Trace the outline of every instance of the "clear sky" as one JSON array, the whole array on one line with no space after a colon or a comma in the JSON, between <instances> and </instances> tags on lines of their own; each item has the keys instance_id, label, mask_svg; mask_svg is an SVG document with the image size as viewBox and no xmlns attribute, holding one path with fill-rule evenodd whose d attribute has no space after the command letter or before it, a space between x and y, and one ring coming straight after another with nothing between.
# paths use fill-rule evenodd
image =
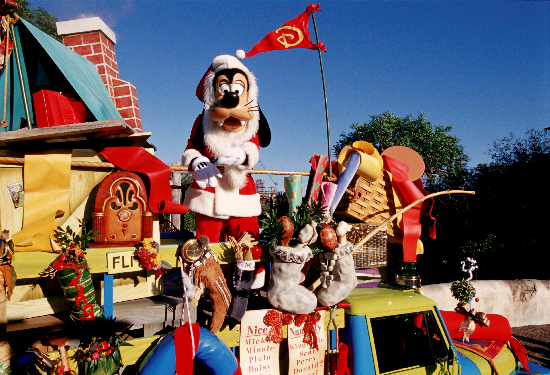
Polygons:
<instances>
[{"instance_id":1,"label":"clear sky","mask_svg":"<svg viewBox=\"0 0 550 375\"><path fill-rule=\"evenodd\" d=\"M326 45L327 53L322 54L326 81L332 145L354 123L365 123L373 115L388 111L400 116L424 114L433 125L453 126L451 134L460 138L470 159L470 167L490 160L487 153L493 142L512 133L522 136L527 129L542 129L550 126L550 1L333 1L320 1L322 11L315 14L320 41ZM221 54L234 54L237 49L249 50L267 34L305 11L310 2L288 1L82 0L30 0L32 8L42 7L61 21L98 15L116 34L116 51L120 77L136 86L144 131L153 133L150 139L157 149L156 155L167 164L180 160L194 120L203 107L195 96L196 86L214 57ZM300 49L262 53L242 61L257 76L260 91L259 103L272 129L272 144L260 152L261 169L296 170L309 171L311 155L328 153L324 100L318 51ZM278 190L283 190L282 178L274 177ZM315 44L313 24L310 19L310 34ZM266 186L272 185L271 178L263 176Z\"/></svg>"}]
</instances>

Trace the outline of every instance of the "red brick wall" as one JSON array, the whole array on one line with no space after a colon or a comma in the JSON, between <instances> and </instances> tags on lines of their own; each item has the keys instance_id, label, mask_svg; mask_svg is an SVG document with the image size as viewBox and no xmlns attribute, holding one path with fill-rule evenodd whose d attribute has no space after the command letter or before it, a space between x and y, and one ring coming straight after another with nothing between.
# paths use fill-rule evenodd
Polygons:
<instances>
[{"instance_id":1,"label":"red brick wall","mask_svg":"<svg viewBox=\"0 0 550 375\"><path fill-rule=\"evenodd\" d=\"M136 89L131 83L121 80L119 77L118 67L113 43L100 31L92 31L79 34L63 35L63 44L95 64L101 77L119 112L129 126L140 132L142 131L142 127Z\"/></svg>"}]
</instances>

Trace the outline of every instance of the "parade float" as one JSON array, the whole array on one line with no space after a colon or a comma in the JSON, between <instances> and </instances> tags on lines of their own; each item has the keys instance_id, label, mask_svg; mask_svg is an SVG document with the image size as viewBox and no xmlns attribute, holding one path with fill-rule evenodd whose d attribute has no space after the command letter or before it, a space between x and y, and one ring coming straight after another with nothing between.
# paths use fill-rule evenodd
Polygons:
<instances>
[{"instance_id":1,"label":"parade float","mask_svg":"<svg viewBox=\"0 0 550 375\"><path fill-rule=\"evenodd\" d=\"M428 212L429 201L438 195L456 193L452 191L429 194L422 188L423 160L415 151L397 146L380 152L363 140L344 148L336 161L320 154L312 156L309 172L283 172L291 211L280 219L273 211L258 229L259 199L252 177L260 148L268 146L271 133L258 104L256 80L241 59L263 52L286 48L273 31L249 52L216 56L197 86L197 95L205 107L192 128L181 166L171 168L155 157L148 133L142 132L135 87L119 78L114 55L114 34L97 18L57 24L65 46L16 16L15 3L3 10L3 64L0 83L4 88L3 122L0 131L0 179L1 269L0 318L4 324L0 342L0 373L157 374L211 373L216 374L358 374L409 373L490 374L549 373L543 368L527 361L525 351L511 335L508 322L500 316L479 316L462 301L455 312L439 312L434 302L417 292L421 286L415 258L422 251L420 218ZM165 241L160 231L160 216L185 214L190 208L198 215L196 236L180 233ZM319 7L311 4L305 12L280 28L298 30L305 38L295 47L324 50L322 43L311 44L306 24ZM190 172L195 180L183 203L172 199L171 175ZM358 288L358 275L368 276L371 288ZM303 176L309 177L303 198L301 182Z\"/></svg>"}]
</instances>

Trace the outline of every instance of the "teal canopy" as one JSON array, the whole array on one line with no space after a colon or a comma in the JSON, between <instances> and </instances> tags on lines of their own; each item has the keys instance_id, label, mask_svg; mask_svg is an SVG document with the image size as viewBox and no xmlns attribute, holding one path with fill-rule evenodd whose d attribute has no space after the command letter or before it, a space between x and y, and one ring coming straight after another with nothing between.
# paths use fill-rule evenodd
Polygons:
<instances>
[{"instance_id":1,"label":"teal canopy","mask_svg":"<svg viewBox=\"0 0 550 375\"><path fill-rule=\"evenodd\" d=\"M99 74L95 65L26 21L21 19L14 27L15 36L19 47L23 86L26 90L32 127L36 127L32 107L32 93L44 89L62 92L74 98L82 101L93 115L96 121L118 119L122 118L115 106ZM11 54L9 65L8 74L8 103L6 111L8 125L8 129L0 128L0 131L13 130L26 126L27 120L24 108L23 97L15 53ZM2 69L0 79L0 91L4 92L5 69ZM0 113L3 117L4 109L0 104Z\"/></svg>"}]
</instances>

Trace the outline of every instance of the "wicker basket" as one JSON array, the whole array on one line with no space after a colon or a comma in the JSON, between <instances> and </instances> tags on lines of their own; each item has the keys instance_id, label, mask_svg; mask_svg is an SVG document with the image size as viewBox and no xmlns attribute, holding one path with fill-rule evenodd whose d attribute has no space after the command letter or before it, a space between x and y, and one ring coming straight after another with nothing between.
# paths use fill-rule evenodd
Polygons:
<instances>
[{"instance_id":1,"label":"wicker basket","mask_svg":"<svg viewBox=\"0 0 550 375\"><path fill-rule=\"evenodd\" d=\"M353 178L346 192L339 203L334 213L336 218L352 222L360 222L372 225L381 224L392 215L396 212L392 187L391 175L388 171L382 170L382 177L374 182L370 182L357 175ZM402 230L397 226L395 220L386 227L388 237L392 242L396 242L394 239L402 238Z\"/></svg>"},{"instance_id":2,"label":"wicker basket","mask_svg":"<svg viewBox=\"0 0 550 375\"><path fill-rule=\"evenodd\" d=\"M380 267L387 265L387 233L384 228L366 243L358 249L357 249L353 255L356 269ZM371 231L375 229L378 225L360 224L351 224L352 229L348 234L348 240L355 243L358 242Z\"/></svg>"}]
</instances>

